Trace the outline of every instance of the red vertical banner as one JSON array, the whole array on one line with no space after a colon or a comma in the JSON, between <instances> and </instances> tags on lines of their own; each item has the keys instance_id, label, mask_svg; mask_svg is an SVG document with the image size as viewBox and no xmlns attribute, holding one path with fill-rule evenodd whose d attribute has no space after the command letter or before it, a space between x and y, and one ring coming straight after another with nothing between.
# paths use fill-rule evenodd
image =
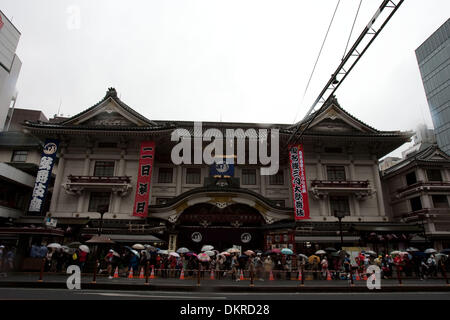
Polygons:
<instances>
[{"instance_id":1,"label":"red vertical banner","mask_svg":"<svg viewBox=\"0 0 450 320\"><path fill-rule=\"evenodd\" d=\"M150 194L150 190L151 178L154 160L155 150L155 143L152 141L145 141L141 143L138 173L135 200L134 208L133 212L133 216L147 217L148 213L149 198Z\"/></svg>"},{"instance_id":2,"label":"red vertical banner","mask_svg":"<svg viewBox=\"0 0 450 320\"><path fill-rule=\"evenodd\" d=\"M289 153L291 173L291 178L293 194L294 211L295 215L295 220L310 219L309 206L306 181L305 168L303 146L301 145L295 145L293 146L289 146Z\"/></svg>"}]
</instances>

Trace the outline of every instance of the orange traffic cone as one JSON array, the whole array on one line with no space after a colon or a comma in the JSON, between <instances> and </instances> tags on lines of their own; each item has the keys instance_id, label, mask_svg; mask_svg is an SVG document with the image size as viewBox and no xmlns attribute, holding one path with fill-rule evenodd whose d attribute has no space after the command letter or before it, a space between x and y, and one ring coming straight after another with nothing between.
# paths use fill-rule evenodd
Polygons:
<instances>
[{"instance_id":1,"label":"orange traffic cone","mask_svg":"<svg viewBox=\"0 0 450 320\"><path fill-rule=\"evenodd\" d=\"M184 274L184 269L182 269L181 272L180 276L180 280L184 280L185 279Z\"/></svg>"},{"instance_id":2,"label":"orange traffic cone","mask_svg":"<svg viewBox=\"0 0 450 320\"><path fill-rule=\"evenodd\" d=\"M142 266L141 269L139 276L139 279L144 279L145 278L144 273L144 269Z\"/></svg>"},{"instance_id":3,"label":"orange traffic cone","mask_svg":"<svg viewBox=\"0 0 450 320\"><path fill-rule=\"evenodd\" d=\"M240 280L244 280L243 270L241 268Z\"/></svg>"},{"instance_id":4,"label":"orange traffic cone","mask_svg":"<svg viewBox=\"0 0 450 320\"><path fill-rule=\"evenodd\" d=\"M328 269L327 274L327 279L328 281L332 280L330 271Z\"/></svg>"},{"instance_id":5,"label":"orange traffic cone","mask_svg":"<svg viewBox=\"0 0 450 320\"><path fill-rule=\"evenodd\" d=\"M211 268L210 279L210 280L214 280L215 279L214 274L214 272Z\"/></svg>"},{"instance_id":6,"label":"orange traffic cone","mask_svg":"<svg viewBox=\"0 0 450 320\"><path fill-rule=\"evenodd\" d=\"M365 269L363 275L363 280L366 281L367 281L367 273Z\"/></svg>"},{"instance_id":7,"label":"orange traffic cone","mask_svg":"<svg viewBox=\"0 0 450 320\"><path fill-rule=\"evenodd\" d=\"M133 268L130 268L129 274L128 277L129 279L133 279Z\"/></svg>"},{"instance_id":8,"label":"orange traffic cone","mask_svg":"<svg viewBox=\"0 0 450 320\"><path fill-rule=\"evenodd\" d=\"M356 269L356 280L359 281L361 280L359 273L358 269L357 271Z\"/></svg>"},{"instance_id":9,"label":"orange traffic cone","mask_svg":"<svg viewBox=\"0 0 450 320\"><path fill-rule=\"evenodd\" d=\"M152 271L150 277L150 279L155 279L154 271L154 267L152 267Z\"/></svg>"},{"instance_id":10,"label":"orange traffic cone","mask_svg":"<svg viewBox=\"0 0 450 320\"><path fill-rule=\"evenodd\" d=\"M300 271L299 270L298 281L302 281L302 272Z\"/></svg>"},{"instance_id":11,"label":"orange traffic cone","mask_svg":"<svg viewBox=\"0 0 450 320\"><path fill-rule=\"evenodd\" d=\"M113 278L119 278L118 267L118 265L115 270Z\"/></svg>"},{"instance_id":12,"label":"orange traffic cone","mask_svg":"<svg viewBox=\"0 0 450 320\"><path fill-rule=\"evenodd\" d=\"M274 280L274 278L272 270L270 272L270 276L269 280L272 281Z\"/></svg>"}]
</instances>

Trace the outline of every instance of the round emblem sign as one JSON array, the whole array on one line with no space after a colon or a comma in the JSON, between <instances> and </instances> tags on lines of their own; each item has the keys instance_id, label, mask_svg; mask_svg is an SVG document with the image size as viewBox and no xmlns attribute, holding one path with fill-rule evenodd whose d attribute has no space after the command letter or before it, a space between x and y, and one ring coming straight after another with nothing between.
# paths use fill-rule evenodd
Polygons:
<instances>
[{"instance_id":1,"label":"round emblem sign","mask_svg":"<svg viewBox=\"0 0 450 320\"><path fill-rule=\"evenodd\" d=\"M243 233L241 236L241 241L244 243L249 243L251 240L251 235L248 233Z\"/></svg>"},{"instance_id":2,"label":"round emblem sign","mask_svg":"<svg viewBox=\"0 0 450 320\"><path fill-rule=\"evenodd\" d=\"M228 171L229 169L229 165L227 163L224 163L220 164L216 164L216 168L217 172L222 173L224 173Z\"/></svg>"},{"instance_id":3,"label":"round emblem sign","mask_svg":"<svg viewBox=\"0 0 450 320\"><path fill-rule=\"evenodd\" d=\"M57 148L56 144L54 143L47 143L44 147L43 152L48 155L54 154L56 152Z\"/></svg>"},{"instance_id":4,"label":"round emblem sign","mask_svg":"<svg viewBox=\"0 0 450 320\"><path fill-rule=\"evenodd\" d=\"M191 237L192 241L196 242L197 243L201 242L202 238L202 236L200 232L196 232L192 233Z\"/></svg>"}]
</instances>

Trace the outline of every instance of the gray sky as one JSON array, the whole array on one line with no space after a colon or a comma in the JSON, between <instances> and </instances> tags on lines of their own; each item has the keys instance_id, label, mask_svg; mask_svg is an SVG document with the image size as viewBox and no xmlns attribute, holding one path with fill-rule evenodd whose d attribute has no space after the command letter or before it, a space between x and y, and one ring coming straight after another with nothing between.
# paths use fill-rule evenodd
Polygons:
<instances>
[{"instance_id":1,"label":"gray sky","mask_svg":"<svg viewBox=\"0 0 450 320\"><path fill-rule=\"evenodd\" d=\"M23 63L17 86L19 93L16 108L40 109L50 118L56 113L62 100L60 114L73 115L93 105L103 97L108 87L114 86L124 102L150 119L161 120L180 120L291 123L302 118L341 60L359 0L342 0L306 97L302 103L302 96L336 4L337 0L308 1L288 0L207 0L137 1L97 0L93 1L35 0L2 0L1 9L22 33L17 52ZM342 107L364 122L380 130L411 130L423 122L433 127L414 51L427 38L449 18L450 0L406 0L335 94ZM350 45L355 40L381 3L381 0L363 0Z\"/></svg>"}]
</instances>

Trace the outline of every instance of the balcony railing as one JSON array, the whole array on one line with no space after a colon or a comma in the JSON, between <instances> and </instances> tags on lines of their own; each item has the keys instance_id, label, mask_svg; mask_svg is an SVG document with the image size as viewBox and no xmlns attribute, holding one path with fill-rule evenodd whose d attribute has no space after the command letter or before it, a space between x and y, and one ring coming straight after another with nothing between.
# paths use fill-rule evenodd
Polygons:
<instances>
[{"instance_id":1,"label":"balcony railing","mask_svg":"<svg viewBox=\"0 0 450 320\"><path fill-rule=\"evenodd\" d=\"M425 190L450 190L450 182L434 181L419 181L415 183L410 185L401 187L396 190L397 194L397 198L398 197L403 193L407 193Z\"/></svg>"},{"instance_id":2,"label":"balcony railing","mask_svg":"<svg viewBox=\"0 0 450 320\"><path fill-rule=\"evenodd\" d=\"M420 221L425 220L429 218L446 218L450 220L450 208L425 208L423 209L417 210L402 214L396 215L396 218L400 218L407 222Z\"/></svg>"},{"instance_id":3,"label":"balcony railing","mask_svg":"<svg viewBox=\"0 0 450 320\"><path fill-rule=\"evenodd\" d=\"M111 191L123 197L131 190L131 176L78 176L70 175L67 177L68 181L62 186L65 188L66 192L72 195L81 195L82 190L88 190Z\"/></svg>"},{"instance_id":4,"label":"balcony railing","mask_svg":"<svg viewBox=\"0 0 450 320\"><path fill-rule=\"evenodd\" d=\"M331 193L337 193L341 194L354 195L357 199L361 200L366 198L371 195L372 195L373 191L368 180L362 181L352 181L348 180L342 181L320 180L311 180L311 190L314 197L319 200L327 196Z\"/></svg>"}]
</instances>

